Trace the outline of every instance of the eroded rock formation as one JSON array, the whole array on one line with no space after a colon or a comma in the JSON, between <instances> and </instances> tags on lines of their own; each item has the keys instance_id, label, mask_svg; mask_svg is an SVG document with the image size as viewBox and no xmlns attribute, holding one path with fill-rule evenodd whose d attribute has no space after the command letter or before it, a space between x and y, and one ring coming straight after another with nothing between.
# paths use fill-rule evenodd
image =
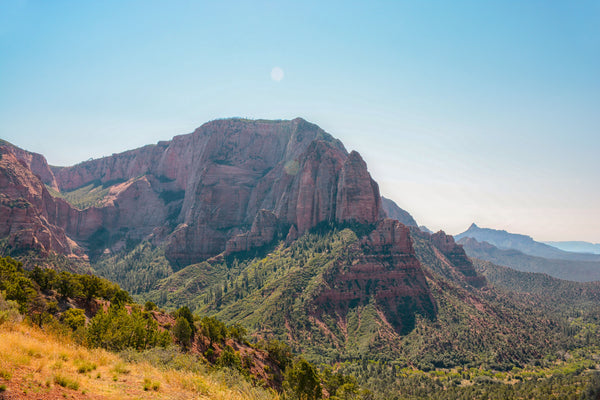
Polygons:
<instances>
[{"instance_id":1,"label":"eroded rock formation","mask_svg":"<svg viewBox=\"0 0 600 400\"><path fill-rule=\"evenodd\" d=\"M27 177L39 190L31 197L37 199L45 196L51 200L32 203L36 209L49 202L55 205L56 211L48 213L47 222L90 251L118 248L128 239L139 240L146 238L166 243L166 254L174 262L184 265L202 260L226 250L241 251L270 242L281 228L291 233L291 237L301 234L322 222L347 222L373 223L383 216L377 183L372 180L360 155L353 151L349 156L342 144L315 125L300 119L289 121L254 121L232 119L208 122L189 135L176 136L171 140L68 167L49 167L43 157L6 145L4 149L32 173ZM52 199L41 182L64 193L87 186L108 191L95 206L80 210L58 199ZM6 217L4 231L21 229ZM54 246L59 253L69 253L64 246Z\"/></svg>"},{"instance_id":2,"label":"eroded rock formation","mask_svg":"<svg viewBox=\"0 0 600 400\"><path fill-rule=\"evenodd\" d=\"M340 261L326 278L326 287L316 299L315 302L323 312L335 312L343 317L351 308L368 305L373 300L378 309L383 312L387 321L399 332L407 332L413 328L416 313L432 318L437 310L425 278L424 273L415 255L410 236L409 228L395 220L386 219L379 222L371 233L361 239L354 257Z\"/></svg>"},{"instance_id":3,"label":"eroded rock formation","mask_svg":"<svg viewBox=\"0 0 600 400\"><path fill-rule=\"evenodd\" d=\"M471 261L466 254L462 246L456 243L453 236L445 234L442 230L431 235L430 239L432 243L448 260L454 269L460 274L462 279L474 287L481 287L486 285L486 281L485 277L478 275Z\"/></svg>"}]
</instances>

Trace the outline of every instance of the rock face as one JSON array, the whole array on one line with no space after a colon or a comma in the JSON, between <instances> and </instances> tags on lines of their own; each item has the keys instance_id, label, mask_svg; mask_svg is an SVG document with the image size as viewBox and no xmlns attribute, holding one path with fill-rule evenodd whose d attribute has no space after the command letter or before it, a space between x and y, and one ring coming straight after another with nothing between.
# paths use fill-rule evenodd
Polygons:
<instances>
[{"instance_id":1,"label":"rock face","mask_svg":"<svg viewBox=\"0 0 600 400\"><path fill-rule=\"evenodd\" d=\"M166 256L180 266L206 259L225 250L230 252L241 251L268 243L277 235L290 233L290 238L301 234L322 222L346 222L374 223L383 216L378 186L371 178L359 153L348 154L341 143L315 125L300 119L289 121L255 121L231 119L208 122L189 135L176 136L171 140L67 167L49 167L43 157L7 145L4 152L12 154L31 174L27 177L38 189L33 198L44 196L61 211L48 214L47 223L61 229L69 237L90 251L120 247L127 239L140 240L145 238L167 243ZM51 198L41 182L64 193L89 185L108 191L96 206L79 210L60 200ZM2 229L12 232L18 230L10 218L5 218ZM68 253L65 246L58 246L58 252ZM36 208L48 205L32 203Z\"/></svg>"},{"instance_id":2,"label":"rock face","mask_svg":"<svg viewBox=\"0 0 600 400\"><path fill-rule=\"evenodd\" d=\"M342 262L326 277L326 286L315 302L323 312L335 312L343 316L352 308L366 305L374 299L376 307L385 315L387 321L400 333L410 331L414 325L415 315L418 313L427 317L435 317L436 307L425 278L424 273L415 255L410 236L409 228L395 220L386 219L377 223L376 228L368 235L362 238L356 253L356 257Z\"/></svg>"},{"instance_id":3,"label":"rock face","mask_svg":"<svg viewBox=\"0 0 600 400\"><path fill-rule=\"evenodd\" d=\"M35 176L29 167L35 158L30 156L28 160L21 161L17 159L18 152L7 145L0 145L0 237L7 238L7 244L12 250L19 251L36 250L44 254L52 252L68 255L72 255L77 246L67 236L64 229L56 224L57 220L70 217L70 206L62 200L53 198L36 175Z\"/></svg>"},{"instance_id":4,"label":"rock face","mask_svg":"<svg viewBox=\"0 0 600 400\"><path fill-rule=\"evenodd\" d=\"M10 144L6 142L2 143L0 140L0 145L2 148L2 152L7 154L10 153L35 175L45 184L55 190L59 190L54 176L44 156L40 154L26 151Z\"/></svg>"},{"instance_id":5,"label":"rock face","mask_svg":"<svg viewBox=\"0 0 600 400\"><path fill-rule=\"evenodd\" d=\"M450 262L456 271L460 273L462 279L473 287L481 287L487 284L485 277L478 275L471 261L468 257L461 245L455 243L453 236L445 234L442 230L436 233L431 235L430 239L432 243Z\"/></svg>"}]
</instances>

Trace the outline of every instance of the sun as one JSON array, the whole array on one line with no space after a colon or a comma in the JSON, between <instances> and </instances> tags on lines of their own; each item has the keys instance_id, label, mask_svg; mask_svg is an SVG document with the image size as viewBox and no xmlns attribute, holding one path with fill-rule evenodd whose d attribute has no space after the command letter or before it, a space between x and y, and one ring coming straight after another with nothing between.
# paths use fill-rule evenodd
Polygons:
<instances>
[{"instance_id":1,"label":"sun","mask_svg":"<svg viewBox=\"0 0 600 400\"><path fill-rule=\"evenodd\" d=\"M270 74L272 80L277 82L281 81L284 77L284 72L282 68L275 66L277 67L273 67Z\"/></svg>"}]
</instances>

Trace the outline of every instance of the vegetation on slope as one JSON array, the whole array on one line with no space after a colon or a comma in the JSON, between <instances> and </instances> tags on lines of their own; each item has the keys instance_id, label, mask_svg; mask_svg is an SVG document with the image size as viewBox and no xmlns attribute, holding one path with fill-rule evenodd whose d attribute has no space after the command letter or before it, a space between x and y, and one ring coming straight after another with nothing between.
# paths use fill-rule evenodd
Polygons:
<instances>
[{"instance_id":1,"label":"vegetation on slope","mask_svg":"<svg viewBox=\"0 0 600 400\"><path fill-rule=\"evenodd\" d=\"M456 279L429 241L413 236L413 242L438 308L437 319L417 317L415 329L405 335L398 335L378 312L375 302L351 309L346 316L316 313L313 300L324 278L336 260L353 260L357 233L350 229L308 233L289 246L281 244L264 257L216 259L187 267L159 283L154 290L142 296L172 309L185 304L195 305L196 312L216 316L225 322L242 324L258 337L272 337L289 342L294 349L313 361L326 362L349 360L375 360L393 362L400 368L409 367L426 370L464 366L506 371L523 366L567 346L575 340L569 334L568 322L555 316L549 317L536 305L510 293L490 288L476 289Z\"/></svg>"},{"instance_id":2,"label":"vegetation on slope","mask_svg":"<svg viewBox=\"0 0 600 400\"><path fill-rule=\"evenodd\" d=\"M172 361L157 366L145 361L131 362L116 354L102 349L89 349L78 344L67 336L34 326L7 322L0 325L0 388L11 398L58 398L62 397L80 399L92 398L101 399L180 399L203 398L230 400L255 399L278 399L276 393L254 387L247 381L225 371L211 372L209 366L197 362L194 358L181 354L175 349L171 349Z\"/></svg>"},{"instance_id":3,"label":"vegetation on slope","mask_svg":"<svg viewBox=\"0 0 600 400\"><path fill-rule=\"evenodd\" d=\"M115 181L104 183L104 184L98 181L95 181L73 190L59 192L46 185L46 188L52 196L64 199L76 208L83 209L96 206L100 206L108 193L111 185L119 182Z\"/></svg>"},{"instance_id":4,"label":"vegetation on slope","mask_svg":"<svg viewBox=\"0 0 600 400\"><path fill-rule=\"evenodd\" d=\"M128 280L140 288L138 299L150 300L172 309L188 305L203 318L193 318L191 325L203 330L201 321L215 316L231 326L245 326L257 340L274 338L289 342L292 348L310 360L327 364L341 376L353 375L365 390L362 395L372 399L435 398L590 398L600 386L595 373L600 355L599 319L590 311L595 299L594 285L573 286L558 280L548 287L536 274L510 278L510 273L497 279L507 281L505 288L488 272L484 274L492 284L478 290L458 278L448 263L424 237L413 236L413 242L438 308L436 320L417 316L415 329L405 335L399 335L387 326L373 303L354 309L343 320L336 315L316 315L312 301L325 276L336 260L353 259L359 235L353 229L334 229L311 232L289 245L280 242L269 254L221 257L187 267L160 281L150 292L143 293L143 275L129 272L127 266L137 262L141 265L160 258L160 250L143 243L136 248L140 252L134 256L120 255L116 261L125 260L116 268L110 263L115 279ZM568 314L546 305L558 301L561 296L572 307ZM322 388L327 388L327 366L316 372ZM537 289L524 294L506 290L511 285L524 288L528 285ZM358 396L356 381L351 387L350 396ZM547 290L554 290L554 297L544 295ZM583 294L587 301L572 301ZM230 365L236 365L240 362L231 356ZM223 344L214 347L222 351L227 345ZM200 350L209 354L209 346ZM290 378L291 369L284 374Z\"/></svg>"},{"instance_id":5,"label":"vegetation on slope","mask_svg":"<svg viewBox=\"0 0 600 400\"><path fill-rule=\"evenodd\" d=\"M129 292L133 294L143 293L152 289L157 281L172 275L173 269L164 254L164 248L155 246L148 242L142 242L135 246L127 247L119 253L103 257L93 264L94 269L97 274L118 283L122 287Z\"/></svg>"},{"instance_id":6,"label":"vegetation on slope","mask_svg":"<svg viewBox=\"0 0 600 400\"><path fill-rule=\"evenodd\" d=\"M560 279L543 273L525 272L494 264L491 262L473 258L473 262L478 272L485 276L495 287L534 296L544 303L555 308L571 308L576 307L581 308L600 307L600 282L579 282Z\"/></svg>"},{"instance_id":7,"label":"vegetation on slope","mask_svg":"<svg viewBox=\"0 0 600 400\"><path fill-rule=\"evenodd\" d=\"M247 341L245 329L239 325L227 325L213 317L193 315L186 306L169 315L157 309L151 301L143 307L131 302L129 295L115 284L92 275L80 275L38 268L26 272L18 261L4 257L0 261L0 330L6 328L17 335L16 339L7 337L7 343L21 340L38 326L32 337L48 336L47 343L60 341L72 346L85 346L91 350L76 350L84 356L56 356L57 351L26 350L35 358L44 358L32 368L42 374L33 379L26 366L31 364L28 358L19 364L21 350L15 345L14 359L3 360L7 371L17 368L24 372L14 379L8 374L1 375L9 384L2 384L16 394L33 390L51 396L54 392L81 391L81 395L111 399L113 392L124 390L134 398L142 391L162 391L157 397L179 396L183 398L206 396L210 398L278 398L277 392L260 388L273 387L290 399L314 399L322 397L323 387L329 390L326 394L333 399L352 399L359 395L358 386L352 378L333 372L322 374L311 364L300 357L295 357L285 344L271 340L252 345ZM94 348L120 352L120 359L115 355L108 361L96 361ZM27 325L19 325L22 315L26 316ZM99 380L96 388L90 383L92 378ZM29 350L37 345L33 342L25 345ZM140 388L128 388L141 382ZM43 372L54 373L46 376Z\"/></svg>"}]
</instances>

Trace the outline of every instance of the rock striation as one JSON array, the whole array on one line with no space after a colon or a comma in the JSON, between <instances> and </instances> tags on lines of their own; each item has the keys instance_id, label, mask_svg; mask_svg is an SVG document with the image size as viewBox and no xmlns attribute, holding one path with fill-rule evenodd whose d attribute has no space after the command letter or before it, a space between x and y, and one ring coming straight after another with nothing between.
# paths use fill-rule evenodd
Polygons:
<instances>
[{"instance_id":1,"label":"rock striation","mask_svg":"<svg viewBox=\"0 0 600 400\"><path fill-rule=\"evenodd\" d=\"M90 253L120 248L126 241L147 239L166 244L166 256L177 265L185 265L205 259L225 251L231 252L242 251L269 243L278 235L296 237L322 222L348 222L373 223L384 216L377 184L371 179L364 161L356 151L348 154L342 144L317 126L298 118L290 121L275 121L231 119L213 121L205 124L190 134L177 136L171 140L67 167L48 167L44 158L7 144L3 145L4 150L30 172L22 187L35 186L38 190L29 197L50 199L31 203L38 214L52 202L59 211L47 215L46 226L53 225ZM107 193L94 206L80 209L50 196L43 184L65 194L89 186L98 191L103 190ZM6 216L2 229L13 233L21 229ZM54 246L53 251L70 254L66 246Z\"/></svg>"}]
</instances>

